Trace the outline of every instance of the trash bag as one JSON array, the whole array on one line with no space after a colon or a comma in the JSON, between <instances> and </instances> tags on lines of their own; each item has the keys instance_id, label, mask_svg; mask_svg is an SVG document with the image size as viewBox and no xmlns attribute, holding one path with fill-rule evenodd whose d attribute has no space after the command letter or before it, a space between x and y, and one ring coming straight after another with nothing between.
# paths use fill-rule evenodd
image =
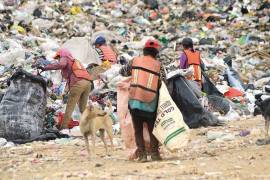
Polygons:
<instances>
[{"instance_id":1,"label":"trash bag","mask_svg":"<svg viewBox=\"0 0 270 180\"><path fill-rule=\"evenodd\" d=\"M144 3L152 9L157 9L158 8L158 4L157 0L144 0Z\"/></svg>"},{"instance_id":2,"label":"trash bag","mask_svg":"<svg viewBox=\"0 0 270 180\"><path fill-rule=\"evenodd\" d=\"M270 86L265 86L265 92L270 93ZM0 97L0 101L1 101L1 97ZM2 96L0 95L0 96Z\"/></svg>"},{"instance_id":3,"label":"trash bag","mask_svg":"<svg viewBox=\"0 0 270 180\"><path fill-rule=\"evenodd\" d=\"M102 79L108 82L109 81L110 81L114 78L119 75L119 72L122 66L118 64L114 64L116 65L112 65L111 68L100 74L101 79Z\"/></svg>"},{"instance_id":4,"label":"trash bag","mask_svg":"<svg viewBox=\"0 0 270 180\"><path fill-rule=\"evenodd\" d=\"M192 11L185 11L181 14L181 18L186 19L192 19L196 18L196 13Z\"/></svg>"},{"instance_id":5,"label":"trash bag","mask_svg":"<svg viewBox=\"0 0 270 180\"><path fill-rule=\"evenodd\" d=\"M209 95L207 96L208 100L208 104L210 107L212 109L217 112L221 112L220 113L225 115L226 114L230 111L230 102L226 99L222 97L214 95Z\"/></svg>"},{"instance_id":6,"label":"trash bag","mask_svg":"<svg viewBox=\"0 0 270 180\"><path fill-rule=\"evenodd\" d=\"M161 87L159 90L159 99L158 103L157 116L154 127L153 132L155 136L168 150L173 152L174 151L181 148L186 145L188 141L189 129L187 125L185 123L183 119L182 115L180 111L172 99L168 91L164 82L163 81Z\"/></svg>"},{"instance_id":7,"label":"trash bag","mask_svg":"<svg viewBox=\"0 0 270 180\"><path fill-rule=\"evenodd\" d=\"M73 57L79 60L80 60L81 63L86 64L90 64L94 63L99 65L100 64L102 63L99 59L98 53L96 51L92 46L89 39L85 37L72 37L74 38L70 39L63 44L62 47L68 49L72 53Z\"/></svg>"},{"instance_id":8,"label":"trash bag","mask_svg":"<svg viewBox=\"0 0 270 180\"><path fill-rule=\"evenodd\" d=\"M187 84L196 96L198 99L202 98L202 92L199 86L195 81L187 80Z\"/></svg>"},{"instance_id":9,"label":"trash bag","mask_svg":"<svg viewBox=\"0 0 270 180\"><path fill-rule=\"evenodd\" d=\"M223 95L216 87L211 81L207 75L203 70L202 73L204 80L202 86L203 93L204 92L208 95L214 95L223 97Z\"/></svg>"},{"instance_id":10,"label":"trash bag","mask_svg":"<svg viewBox=\"0 0 270 180\"><path fill-rule=\"evenodd\" d=\"M213 38L204 38L200 40L199 43L201 45L212 45L214 40Z\"/></svg>"},{"instance_id":11,"label":"trash bag","mask_svg":"<svg viewBox=\"0 0 270 180\"><path fill-rule=\"evenodd\" d=\"M9 65L13 64L17 65L19 63L24 61L25 55L25 50L21 48L16 48L16 47L12 49L12 50L4 52L1 52L0 57L0 64L3 65Z\"/></svg>"},{"instance_id":12,"label":"trash bag","mask_svg":"<svg viewBox=\"0 0 270 180\"><path fill-rule=\"evenodd\" d=\"M35 76L22 70L18 70L11 78L8 84L9 85L8 89L3 98L0 104L0 137L3 137L10 141L18 139L23 139L25 140L35 138L41 134L46 111L46 102L47 104L46 95L46 81L42 78L38 76Z\"/></svg>"},{"instance_id":13,"label":"trash bag","mask_svg":"<svg viewBox=\"0 0 270 180\"><path fill-rule=\"evenodd\" d=\"M182 76L176 76L168 80L168 89L170 93L172 98L181 112L183 116L185 122L189 127L190 128L197 128L203 126L213 126L220 125L224 122L219 121L213 114L209 112L204 109L195 95L191 90L187 84L186 79Z\"/></svg>"},{"instance_id":14,"label":"trash bag","mask_svg":"<svg viewBox=\"0 0 270 180\"><path fill-rule=\"evenodd\" d=\"M4 93L0 93L0 104L2 100L3 99Z\"/></svg>"},{"instance_id":15,"label":"trash bag","mask_svg":"<svg viewBox=\"0 0 270 180\"><path fill-rule=\"evenodd\" d=\"M244 91L244 85L240 78L240 77L237 71L236 72L233 68L229 67L226 71L226 76L225 76L227 81L229 85L229 86L237 88L241 90L242 91Z\"/></svg>"},{"instance_id":16,"label":"trash bag","mask_svg":"<svg viewBox=\"0 0 270 180\"><path fill-rule=\"evenodd\" d=\"M40 8L36 8L33 12L33 16L39 18L42 16L42 10L41 12Z\"/></svg>"},{"instance_id":17,"label":"trash bag","mask_svg":"<svg viewBox=\"0 0 270 180\"><path fill-rule=\"evenodd\" d=\"M69 135L61 133L59 130L49 129L44 129L42 133L38 136L34 138L30 139L17 139L12 141L17 144L22 144L29 143L35 141L45 141L54 140L58 138L69 138Z\"/></svg>"},{"instance_id":18,"label":"trash bag","mask_svg":"<svg viewBox=\"0 0 270 180\"><path fill-rule=\"evenodd\" d=\"M257 10L260 11L264 9L270 9L270 2L266 1L260 6L261 7Z\"/></svg>"},{"instance_id":19,"label":"trash bag","mask_svg":"<svg viewBox=\"0 0 270 180\"><path fill-rule=\"evenodd\" d=\"M232 99L236 97L243 97L244 95L245 94L241 91L235 88L232 88L230 87L227 92L224 93L224 96L230 99Z\"/></svg>"},{"instance_id":20,"label":"trash bag","mask_svg":"<svg viewBox=\"0 0 270 180\"><path fill-rule=\"evenodd\" d=\"M225 63L230 67L232 67L232 57L229 55L227 56L223 59L224 63Z\"/></svg>"}]
</instances>

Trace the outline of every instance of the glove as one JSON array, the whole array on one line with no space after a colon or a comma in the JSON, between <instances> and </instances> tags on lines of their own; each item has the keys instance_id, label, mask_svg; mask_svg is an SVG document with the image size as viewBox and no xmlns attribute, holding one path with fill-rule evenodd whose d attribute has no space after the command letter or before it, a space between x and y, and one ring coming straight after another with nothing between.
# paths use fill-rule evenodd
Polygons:
<instances>
[{"instance_id":1,"label":"glove","mask_svg":"<svg viewBox=\"0 0 270 180\"><path fill-rule=\"evenodd\" d=\"M46 69L42 66L37 66L37 69L39 69L43 71Z\"/></svg>"},{"instance_id":2,"label":"glove","mask_svg":"<svg viewBox=\"0 0 270 180\"><path fill-rule=\"evenodd\" d=\"M68 94L66 92L63 96L62 94L63 102L63 104L67 104L68 98Z\"/></svg>"}]
</instances>

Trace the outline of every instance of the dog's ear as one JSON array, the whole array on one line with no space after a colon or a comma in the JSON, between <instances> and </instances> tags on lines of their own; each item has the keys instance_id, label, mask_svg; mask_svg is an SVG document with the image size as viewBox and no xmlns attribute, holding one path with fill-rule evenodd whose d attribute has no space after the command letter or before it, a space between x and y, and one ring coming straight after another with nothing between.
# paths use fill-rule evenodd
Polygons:
<instances>
[{"instance_id":1,"label":"dog's ear","mask_svg":"<svg viewBox=\"0 0 270 180\"><path fill-rule=\"evenodd\" d=\"M257 100L256 99L255 104L256 106L261 107L262 103L261 101Z\"/></svg>"}]
</instances>

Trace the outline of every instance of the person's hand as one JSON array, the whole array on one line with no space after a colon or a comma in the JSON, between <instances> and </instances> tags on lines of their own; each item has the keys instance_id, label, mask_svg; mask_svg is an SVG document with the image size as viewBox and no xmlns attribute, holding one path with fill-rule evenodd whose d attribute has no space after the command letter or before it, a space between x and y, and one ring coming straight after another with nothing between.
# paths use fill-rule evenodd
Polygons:
<instances>
[{"instance_id":1,"label":"person's hand","mask_svg":"<svg viewBox=\"0 0 270 180\"><path fill-rule=\"evenodd\" d=\"M62 95L63 103L64 104L66 104L68 100L68 95L69 94L65 93Z\"/></svg>"},{"instance_id":2,"label":"person's hand","mask_svg":"<svg viewBox=\"0 0 270 180\"><path fill-rule=\"evenodd\" d=\"M37 69L39 69L43 71L46 69L42 66L37 66Z\"/></svg>"}]
</instances>

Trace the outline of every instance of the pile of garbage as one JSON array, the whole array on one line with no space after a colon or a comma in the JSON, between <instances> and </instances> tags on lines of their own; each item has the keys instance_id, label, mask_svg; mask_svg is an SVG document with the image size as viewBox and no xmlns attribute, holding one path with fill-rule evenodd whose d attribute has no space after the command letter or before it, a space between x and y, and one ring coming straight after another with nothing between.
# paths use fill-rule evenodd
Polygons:
<instances>
[{"instance_id":1,"label":"pile of garbage","mask_svg":"<svg viewBox=\"0 0 270 180\"><path fill-rule=\"evenodd\" d=\"M59 71L39 72L36 68L36 64L46 65L53 62L53 56L59 47L64 47L70 50L75 58L82 62L94 79L90 100L104 108L104 102L109 99L113 102L114 110L112 114L115 134L120 132L120 123L117 114L117 83L126 79L118 74L119 69L135 57L141 54L144 43L151 37L158 39L162 46L159 56L159 60L166 69L167 85L171 95L178 97L176 104L181 111L187 124L192 128L211 125L210 121L217 126L218 121L235 120L252 115L256 110L255 101L259 94L262 99L269 97L270 89L270 34L269 30L270 20L270 5L269 1L212 0L208 1L200 0L187 1L183 0L113 0L102 0L94 1L78 0L58 1L54 0L46 1L33 1L4 0L0 2L0 63L0 99L7 100L7 94L14 80L10 79L16 71L21 70L34 76L41 75L47 83L45 91L47 102L42 105L45 109L46 119L42 128L36 132L41 133L41 129L54 127L64 111L65 105L63 98L65 84ZM202 60L205 65L203 91L195 87L177 72L178 68L170 65L179 63L179 56L182 51L181 42L184 37L191 37L195 45L195 49L200 50ZM98 59L98 55L93 46L93 41L100 35L104 36L109 44L116 48L118 56L118 63L114 65L102 62ZM73 120L79 120L80 114L77 108L73 115ZM0 124L0 137L1 129L7 124ZM201 119L194 112L198 112ZM184 101L185 96L190 98ZM28 134L27 138L32 138Z\"/></svg>"}]
</instances>

